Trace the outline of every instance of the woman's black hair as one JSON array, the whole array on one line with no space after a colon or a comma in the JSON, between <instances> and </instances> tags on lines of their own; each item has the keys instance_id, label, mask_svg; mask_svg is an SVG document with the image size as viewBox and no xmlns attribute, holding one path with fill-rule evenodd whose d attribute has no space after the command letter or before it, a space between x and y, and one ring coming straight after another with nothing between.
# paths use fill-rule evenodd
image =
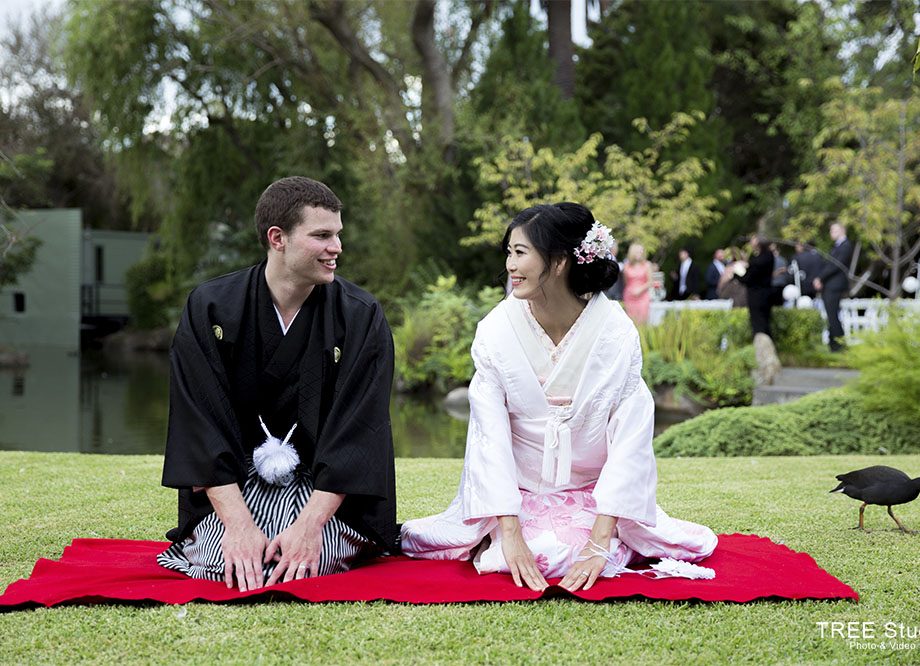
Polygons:
<instances>
[{"instance_id":1,"label":"woman's black hair","mask_svg":"<svg viewBox=\"0 0 920 666\"><path fill-rule=\"evenodd\" d=\"M619 275L619 267L616 261L611 259L597 258L589 263L579 264L574 254L575 248L579 247L596 220L590 210L580 204L569 202L544 204L531 207L518 214L508 226L502 242L502 247L507 253L511 231L520 227L546 265L548 271L553 259L565 257L569 260L568 286L578 295L607 290L615 284Z\"/></svg>"}]
</instances>

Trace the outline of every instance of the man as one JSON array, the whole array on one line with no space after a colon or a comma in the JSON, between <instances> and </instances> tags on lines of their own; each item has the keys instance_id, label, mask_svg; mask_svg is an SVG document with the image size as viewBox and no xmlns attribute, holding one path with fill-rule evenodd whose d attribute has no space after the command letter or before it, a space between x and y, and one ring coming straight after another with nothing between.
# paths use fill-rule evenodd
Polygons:
<instances>
[{"instance_id":1,"label":"man","mask_svg":"<svg viewBox=\"0 0 920 666\"><path fill-rule=\"evenodd\" d=\"M706 292L705 296L706 300L713 300L718 298L717 291L719 281L725 270L724 257L724 250L720 248L715 250L712 261L707 268L705 272L704 277L706 284Z\"/></svg>"},{"instance_id":2,"label":"man","mask_svg":"<svg viewBox=\"0 0 920 666\"><path fill-rule=\"evenodd\" d=\"M680 262L677 279L677 300L686 300L690 298L698 297L699 293L698 280L698 272L687 248L681 248L679 251L679 258Z\"/></svg>"},{"instance_id":3,"label":"man","mask_svg":"<svg viewBox=\"0 0 920 666\"><path fill-rule=\"evenodd\" d=\"M814 247L805 244L801 242L797 242L795 246L795 254L793 259L798 269L800 276L800 283L802 295L808 296L812 298L816 297L816 291L814 287L814 279L819 276L824 263L820 255Z\"/></svg>"},{"instance_id":4,"label":"man","mask_svg":"<svg viewBox=\"0 0 920 666\"><path fill-rule=\"evenodd\" d=\"M615 241L610 249L614 261L617 262L619 269L619 275L617 281L610 288L605 291L605 295L611 300L623 301L624 286L625 278L624 280L623 272L624 264L617 259L618 245Z\"/></svg>"},{"instance_id":5,"label":"man","mask_svg":"<svg viewBox=\"0 0 920 666\"><path fill-rule=\"evenodd\" d=\"M821 293L827 315L829 338L829 345L832 352L842 351L843 347L842 343L844 332L839 316L840 302L843 296L849 289L848 273L853 254L853 247L846 235L846 228L841 223L833 223L830 228L830 236L834 243L830 254L831 260L825 266L813 283L815 290Z\"/></svg>"},{"instance_id":6,"label":"man","mask_svg":"<svg viewBox=\"0 0 920 666\"><path fill-rule=\"evenodd\" d=\"M292 177L279 180L267 188L256 205L256 227L267 259L256 266L205 282L190 294L171 349L170 413L162 484L179 489L179 525L167 535L175 544L158 557L159 564L197 578L220 580L246 591L277 582L344 571L360 556L395 549L396 535L393 445L388 410L393 368L392 336L379 305L368 293L334 275L341 248L341 202L327 186L308 178Z\"/></svg>"}]
</instances>

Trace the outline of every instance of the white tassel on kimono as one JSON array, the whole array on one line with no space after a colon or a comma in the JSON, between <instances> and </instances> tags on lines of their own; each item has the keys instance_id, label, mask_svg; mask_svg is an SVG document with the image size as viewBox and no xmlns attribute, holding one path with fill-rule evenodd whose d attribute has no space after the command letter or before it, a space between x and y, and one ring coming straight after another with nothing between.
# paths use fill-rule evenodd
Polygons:
<instances>
[{"instance_id":1,"label":"white tassel on kimono","mask_svg":"<svg viewBox=\"0 0 920 666\"><path fill-rule=\"evenodd\" d=\"M716 575L713 569L693 564L688 562L670 558L663 558L657 563L650 565L650 568L655 571L655 578L677 577L691 579L714 579Z\"/></svg>"},{"instance_id":2,"label":"white tassel on kimono","mask_svg":"<svg viewBox=\"0 0 920 666\"><path fill-rule=\"evenodd\" d=\"M267 436L266 441L253 451L253 463L258 474L268 483L279 486L288 486L294 481L294 472L300 461L297 451L288 442L296 426L296 422L283 441L271 435L261 418L259 417L261 425Z\"/></svg>"}]
</instances>

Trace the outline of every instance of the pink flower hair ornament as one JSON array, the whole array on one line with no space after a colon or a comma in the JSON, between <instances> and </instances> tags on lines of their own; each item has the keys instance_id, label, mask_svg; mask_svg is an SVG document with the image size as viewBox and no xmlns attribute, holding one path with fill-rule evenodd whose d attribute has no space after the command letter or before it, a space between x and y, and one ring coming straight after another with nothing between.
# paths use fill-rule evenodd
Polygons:
<instances>
[{"instance_id":1,"label":"pink flower hair ornament","mask_svg":"<svg viewBox=\"0 0 920 666\"><path fill-rule=\"evenodd\" d=\"M579 246L574 249L574 254L578 264L585 264L590 263L599 259L605 259L609 260L613 259L612 248L615 244L615 240L612 234L612 230L599 222L595 222L587 233L584 239Z\"/></svg>"}]
</instances>

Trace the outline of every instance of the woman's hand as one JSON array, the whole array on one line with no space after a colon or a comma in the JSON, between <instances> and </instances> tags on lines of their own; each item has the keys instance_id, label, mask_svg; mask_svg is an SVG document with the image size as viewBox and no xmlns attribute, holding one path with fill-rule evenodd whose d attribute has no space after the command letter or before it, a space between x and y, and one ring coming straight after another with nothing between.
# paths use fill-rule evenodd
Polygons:
<instances>
[{"instance_id":1,"label":"woman's hand","mask_svg":"<svg viewBox=\"0 0 920 666\"><path fill-rule=\"evenodd\" d=\"M520 522L517 516L499 516L499 522L502 532L502 551L515 583L519 588L524 584L533 591L543 591L547 586L546 580L537 568L534 556L524 539L521 530Z\"/></svg>"},{"instance_id":2,"label":"woman's hand","mask_svg":"<svg viewBox=\"0 0 920 666\"><path fill-rule=\"evenodd\" d=\"M580 558L588 558L586 559L580 559L574 563L560 583L560 586L572 592L576 591L583 586L585 590L590 589L594 584L602 572L606 564L606 560L603 556L593 555L589 548L586 548L581 551ZM608 543L605 547L609 547L609 540Z\"/></svg>"},{"instance_id":3,"label":"woman's hand","mask_svg":"<svg viewBox=\"0 0 920 666\"><path fill-rule=\"evenodd\" d=\"M581 552L578 559L570 568L559 585L572 593L582 587L587 590L593 586L607 564L607 560L604 556L595 554L596 550L592 543L606 551L609 551L611 539L617 532L617 517L597 514L588 542Z\"/></svg>"}]
</instances>

